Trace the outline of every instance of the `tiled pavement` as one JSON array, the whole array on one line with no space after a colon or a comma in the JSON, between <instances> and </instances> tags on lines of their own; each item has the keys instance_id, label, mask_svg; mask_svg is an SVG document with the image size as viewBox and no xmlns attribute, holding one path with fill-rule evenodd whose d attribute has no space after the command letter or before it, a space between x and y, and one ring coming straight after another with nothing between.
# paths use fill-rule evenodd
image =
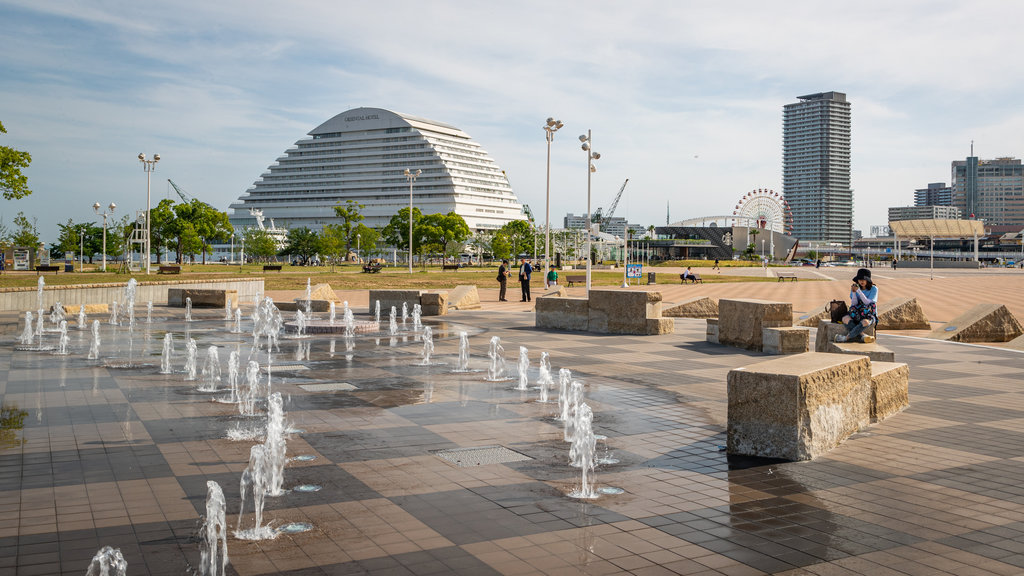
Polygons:
<instances>
[{"instance_id":1,"label":"tiled pavement","mask_svg":"<svg viewBox=\"0 0 1024 576\"><path fill-rule=\"evenodd\" d=\"M297 432L288 440L288 455L314 455L316 460L288 464L284 485L317 484L322 490L267 499L266 516L276 523L310 521L314 531L257 543L230 539L231 573L243 574L1006 574L1024 574L1024 353L884 335L879 339L911 367L911 408L858 434L824 457L809 463L777 463L725 456L725 374L762 356L703 342L703 321L677 320L677 334L657 337L622 337L533 330L532 315L519 311L456 312L439 331L434 358L448 365L419 366L419 342L363 342L347 357L341 339L282 340L273 386L286 396L287 417ZM181 375L159 376L155 368L113 369L85 360L86 333L73 332L70 357L13 350L17 318L2 316L0 390L5 412L0 438L0 525L0 574L82 574L95 551L106 544L122 549L132 574L184 574L198 563L198 527L208 480L218 480L227 495L229 524L237 522L240 477L252 442L225 440L226 430L243 422L232 406L193 392ZM625 490L584 503L564 496L578 481L552 405L538 402L537 391L513 392L510 383L484 383L482 373L452 374L459 328L470 331L474 368L482 370L489 337L500 335L511 367L521 345L529 347L534 374L540 352L549 351L554 369L566 367L587 384L586 400L594 409L600 452L621 462L597 468L597 484ZM496 445L529 456L529 460L460 468L434 454L440 449ZM178 315L135 332L132 352L155 365L164 329L179 335L187 328ZM188 327L202 350L214 343L248 352L248 340L228 334L213 312ZM106 355L126 355L128 333L103 325ZM356 387L350 391L306 393L299 384L343 381Z\"/></svg>"}]
</instances>

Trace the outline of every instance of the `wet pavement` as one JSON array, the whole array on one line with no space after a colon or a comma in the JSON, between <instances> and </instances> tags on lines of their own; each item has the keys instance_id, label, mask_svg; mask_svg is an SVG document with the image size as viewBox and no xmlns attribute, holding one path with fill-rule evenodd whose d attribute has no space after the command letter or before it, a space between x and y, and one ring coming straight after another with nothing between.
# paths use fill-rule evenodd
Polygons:
<instances>
[{"instance_id":1,"label":"wet pavement","mask_svg":"<svg viewBox=\"0 0 1024 576\"><path fill-rule=\"evenodd\" d=\"M911 408L857 434L824 457L808 463L784 463L725 456L726 373L764 356L704 343L704 321L678 319L673 336L627 337L535 330L530 312L489 310L452 313L446 326L435 325L434 365L419 366L421 345L415 334L360 338L350 353L339 335L282 340L272 368L272 390L283 393L289 426L288 457L313 457L288 462L284 486L316 485L322 489L267 499L264 516L276 526L307 521L313 530L256 543L229 538L230 574L1024 574L1024 353L881 334L879 340L911 367ZM102 324L102 361L88 361L89 332L72 329L69 356L13 350L21 321L13 314L0 315L0 398L0 514L0 574L83 574L94 552L107 545L122 549L131 574L186 574L199 564L198 532L209 479L225 490L229 526L236 526L240 500L239 480L254 441L229 441L228 429L259 426L260 418L239 416L235 405L214 401L224 394L199 394L181 373L158 375L161 340L168 330L176 339L175 369L182 369L185 332L197 341L201 360L208 345L219 345L222 364L235 348L247 359L250 337L228 333L221 311L193 311L197 321L186 325L182 309L157 308L155 323L128 329ZM565 496L579 483L579 470L571 467L555 403L539 403L537 390L513 391L514 382L484 382L490 337L500 335L512 377L520 345L529 347L532 384L541 352L550 352L553 371L567 367L586 384L585 400L593 409L598 455L619 460L596 469L597 487L621 488L624 493L582 502ZM472 447L497 447L498 462L462 467L437 452ZM473 373L455 373L459 329L470 332ZM149 366L123 369L106 366L125 362Z\"/></svg>"}]
</instances>

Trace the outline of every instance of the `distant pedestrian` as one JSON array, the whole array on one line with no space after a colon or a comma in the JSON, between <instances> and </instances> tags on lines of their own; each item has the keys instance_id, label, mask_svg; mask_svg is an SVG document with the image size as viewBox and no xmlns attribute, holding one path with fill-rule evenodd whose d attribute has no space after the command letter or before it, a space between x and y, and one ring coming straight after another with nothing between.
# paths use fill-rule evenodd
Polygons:
<instances>
[{"instance_id":1,"label":"distant pedestrian","mask_svg":"<svg viewBox=\"0 0 1024 576\"><path fill-rule=\"evenodd\" d=\"M897 259L895 257L892 259L891 266L894 271L895 270L897 269Z\"/></svg>"},{"instance_id":2,"label":"distant pedestrian","mask_svg":"<svg viewBox=\"0 0 1024 576\"><path fill-rule=\"evenodd\" d=\"M818 269L820 269L821 265L821 260L820 258L816 260L815 268Z\"/></svg>"},{"instance_id":3,"label":"distant pedestrian","mask_svg":"<svg viewBox=\"0 0 1024 576\"><path fill-rule=\"evenodd\" d=\"M720 262L718 258L716 258L712 269L715 270L717 270L716 269L720 271Z\"/></svg>"},{"instance_id":4,"label":"distant pedestrian","mask_svg":"<svg viewBox=\"0 0 1024 576\"><path fill-rule=\"evenodd\" d=\"M558 275L555 268L550 268L547 274L545 281L546 289L558 285Z\"/></svg>"},{"instance_id":5,"label":"distant pedestrian","mask_svg":"<svg viewBox=\"0 0 1024 576\"><path fill-rule=\"evenodd\" d=\"M508 260L502 260L501 266L499 266L497 278L499 285L499 301L506 302L507 280L509 275L508 266Z\"/></svg>"},{"instance_id":6,"label":"distant pedestrian","mask_svg":"<svg viewBox=\"0 0 1024 576\"><path fill-rule=\"evenodd\" d=\"M519 273L519 279L521 286L522 297L521 302L527 302L531 301L530 290L530 278L533 268L527 260L526 258L522 258Z\"/></svg>"}]
</instances>

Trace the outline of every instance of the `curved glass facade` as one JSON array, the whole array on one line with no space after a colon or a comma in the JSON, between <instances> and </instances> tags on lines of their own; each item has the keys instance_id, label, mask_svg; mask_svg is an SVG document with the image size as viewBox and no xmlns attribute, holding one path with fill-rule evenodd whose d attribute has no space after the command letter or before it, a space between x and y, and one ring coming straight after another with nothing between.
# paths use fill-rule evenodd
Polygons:
<instances>
[{"instance_id":1,"label":"curved glass facade","mask_svg":"<svg viewBox=\"0 0 1024 576\"><path fill-rule=\"evenodd\" d=\"M413 205L426 214L455 212L462 216L472 230L495 230L510 221L524 219L522 208L504 173L484 149L460 129L449 125L375 108L358 108L341 113L320 125L284 152L231 207L230 221L234 226L244 228L257 225L249 208L261 209L266 218L273 218L278 226L292 228L304 226L316 230L338 221L332 208L350 199L363 204L364 225L383 228L401 208L409 206L409 183L403 171L423 171L413 185Z\"/></svg>"}]
</instances>

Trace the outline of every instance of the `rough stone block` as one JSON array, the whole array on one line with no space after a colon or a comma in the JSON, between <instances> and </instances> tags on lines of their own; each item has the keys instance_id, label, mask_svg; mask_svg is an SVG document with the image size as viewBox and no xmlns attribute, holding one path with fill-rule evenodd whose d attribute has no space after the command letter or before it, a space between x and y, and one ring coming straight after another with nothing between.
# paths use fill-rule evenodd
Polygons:
<instances>
[{"instance_id":1,"label":"rough stone block","mask_svg":"<svg viewBox=\"0 0 1024 576\"><path fill-rule=\"evenodd\" d=\"M776 302L752 299L720 299L719 304L719 343L750 350L761 351L762 345L763 327L792 327L792 304L787 302Z\"/></svg>"},{"instance_id":2,"label":"rough stone block","mask_svg":"<svg viewBox=\"0 0 1024 576\"><path fill-rule=\"evenodd\" d=\"M380 300L381 312L382 318L386 318L389 313L392 306L394 306L399 314L402 308L402 304L406 303L411 314L414 305L420 303L422 291L418 290L408 290L378 289L369 291L368 313L373 314L376 306L376 302Z\"/></svg>"},{"instance_id":3,"label":"rough stone block","mask_svg":"<svg viewBox=\"0 0 1024 576\"><path fill-rule=\"evenodd\" d=\"M819 321L815 342L815 351L820 352L841 353L835 346L835 337L840 334L846 334L847 332L845 325L830 322L828 319ZM871 326L863 331L863 334L875 336L875 326Z\"/></svg>"},{"instance_id":4,"label":"rough stone block","mask_svg":"<svg viewBox=\"0 0 1024 576\"><path fill-rule=\"evenodd\" d=\"M661 307L662 297L660 292L613 290L592 290L590 291L588 331L598 333L629 334L646 335L652 327L648 325L647 319L661 319Z\"/></svg>"},{"instance_id":5,"label":"rough stone block","mask_svg":"<svg viewBox=\"0 0 1024 576\"><path fill-rule=\"evenodd\" d=\"M882 362L871 361L871 385L872 395L870 416L873 421L877 422L901 411L909 405L909 369L906 363Z\"/></svg>"},{"instance_id":6,"label":"rough stone block","mask_svg":"<svg viewBox=\"0 0 1024 576\"><path fill-rule=\"evenodd\" d=\"M212 308L224 308L229 297L233 307L237 307L238 299L238 290L203 289L193 288L168 288L168 306L175 307L184 307L186 303L186 299L191 299L193 308L209 307Z\"/></svg>"},{"instance_id":7,"label":"rough stone block","mask_svg":"<svg viewBox=\"0 0 1024 576\"><path fill-rule=\"evenodd\" d=\"M878 320L877 329L882 330L930 330L931 326L916 298L912 297L901 297L886 302L878 306Z\"/></svg>"},{"instance_id":8,"label":"rough stone block","mask_svg":"<svg viewBox=\"0 0 1024 576\"><path fill-rule=\"evenodd\" d=\"M714 344L720 344L719 339L718 322L718 318L710 318L706 320L706 342Z\"/></svg>"},{"instance_id":9,"label":"rough stone block","mask_svg":"<svg viewBox=\"0 0 1024 576\"><path fill-rule=\"evenodd\" d=\"M335 292L328 283L321 283L311 287L311 299L314 300L331 301L340 302Z\"/></svg>"},{"instance_id":10,"label":"rough stone block","mask_svg":"<svg viewBox=\"0 0 1024 576\"><path fill-rule=\"evenodd\" d=\"M452 290L448 301L448 307L459 310L473 310L481 308L481 304L478 291L476 285L459 285Z\"/></svg>"},{"instance_id":11,"label":"rough stone block","mask_svg":"<svg viewBox=\"0 0 1024 576\"><path fill-rule=\"evenodd\" d=\"M670 334L674 333L674 318L647 318L647 335L657 335Z\"/></svg>"},{"instance_id":12,"label":"rough stone block","mask_svg":"<svg viewBox=\"0 0 1024 576\"><path fill-rule=\"evenodd\" d=\"M718 317L718 300L708 297L697 297L678 303L663 303L662 315L666 317L709 318L714 318Z\"/></svg>"},{"instance_id":13,"label":"rough stone block","mask_svg":"<svg viewBox=\"0 0 1024 576\"><path fill-rule=\"evenodd\" d=\"M429 292L421 295L420 299L421 309L422 316L438 316L447 315L448 311L448 292Z\"/></svg>"},{"instance_id":14,"label":"rough stone block","mask_svg":"<svg viewBox=\"0 0 1024 576\"><path fill-rule=\"evenodd\" d=\"M797 354L809 352L810 329L801 327L782 327L780 328L764 328L762 338L762 351L769 354Z\"/></svg>"},{"instance_id":15,"label":"rough stone block","mask_svg":"<svg viewBox=\"0 0 1024 576\"><path fill-rule=\"evenodd\" d=\"M1005 306L989 303L980 303L953 319L944 326L930 333L928 337L943 340L961 342L1008 342L1024 334L1024 329L1019 322Z\"/></svg>"},{"instance_id":16,"label":"rough stone block","mask_svg":"<svg viewBox=\"0 0 1024 576\"><path fill-rule=\"evenodd\" d=\"M543 328L564 330L587 331L589 326L589 301L585 298L544 297L536 299L535 310L535 324L537 328Z\"/></svg>"},{"instance_id":17,"label":"rough stone block","mask_svg":"<svg viewBox=\"0 0 1024 576\"><path fill-rule=\"evenodd\" d=\"M893 351L876 343L870 343L848 342L846 343L831 343L827 351L836 353L862 355L867 356L871 361L886 362L892 362L895 360Z\"/></svg>"},{"instance_id":18,"label":"rough stone block","mask_svg":"<svg viewBox=\"0 0 1024 576\"><path fill-rule=\"evenodd\" d=\"M552 297L567 297L567 292L564 286L559 285L548 289L535 298Z\"/></svg>"},{"instance_id":19,"label":"rough stone block","mask_svg":"<svg viewBox=\"0 0 1024 576\"><path fill-rule=\"evenodd\" d=\"M809 460L826 453L870 421L871 381L870 361L865 357L808 352L801 354L781 357L730 371L728 375L728 405L727 448L729 453L784 459L794 461Z\"/></svg>"},{"instance_id":20,"label":"rough stone block","mask_svg":"<svg viewBox=\"0 0 1024 576\"><path fill-rule=\"evenodd\" d=\"M104 303L102 304L84 304L85 310L87 316L97 314L109 314L109 304ZM64 311L66 316L77 316L82 305L63 305Z\"/></svg>"}]
</instances>

